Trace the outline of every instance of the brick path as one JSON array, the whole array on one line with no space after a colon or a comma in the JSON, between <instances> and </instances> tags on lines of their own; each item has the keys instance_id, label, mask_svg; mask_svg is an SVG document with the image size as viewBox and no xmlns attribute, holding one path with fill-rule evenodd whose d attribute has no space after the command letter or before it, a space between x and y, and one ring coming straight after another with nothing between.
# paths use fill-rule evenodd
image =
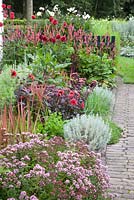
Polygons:
<instances>
[{"instance_id":1,"label":"brick path","mask_svg":"<svg viewBox=\"0 0 134 200\"><path fill-rule=\"evenodd\" d=\"M117 93L116 104L115 104L113 121L117 122L117 123L123 130L123 136L118 144L108 146L106 152L106 164L108 167L108 169L110 177L111 188L111 192L119 194L117 195L119 196L113 199L118 200L134 200L134 85L128 84L121 84L118 88Z\"/></svg>"}]
</instances>

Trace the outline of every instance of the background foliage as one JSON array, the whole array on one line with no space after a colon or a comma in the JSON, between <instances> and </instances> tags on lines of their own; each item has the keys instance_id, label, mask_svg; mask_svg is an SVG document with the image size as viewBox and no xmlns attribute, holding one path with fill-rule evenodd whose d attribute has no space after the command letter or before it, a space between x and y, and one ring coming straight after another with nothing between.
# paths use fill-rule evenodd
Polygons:
<instances>
[{"instance_id":1,"label":"background foliage","mask_svg":"<svg viewBox=\"0 0 134 200\"><path fill-rule=\"evenodd\" d=\"M67 8L71 7L75 7L81 12L86 12L95 17L98 18L113 17L113 15L116 17L125 17L129 15L133 15L134 13L134 0L81 0L83 1L79 0L75 1L75 0L70 1L68 0L37 0L39 1L33 0L34 7L34 11L38 11L38 8L41 6L45 7L47 6L52 7L56 4L58 4L60 6L61 10L65 12ZM4 0L4 3L11 4L13 5L14 9L15 12L19 14L17 15L24 18L24 14L21 13L25 13L24 6L23 6L25 1L23 0Z\"/></svg>"}]
</instances>

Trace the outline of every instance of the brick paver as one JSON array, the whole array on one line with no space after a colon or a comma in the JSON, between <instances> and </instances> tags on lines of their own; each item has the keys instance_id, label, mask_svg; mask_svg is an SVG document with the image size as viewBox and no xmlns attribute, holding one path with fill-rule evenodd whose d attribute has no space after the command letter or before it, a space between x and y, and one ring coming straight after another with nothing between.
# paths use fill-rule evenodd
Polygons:
<instances>
[{"instance_id":1,"label":"brick paver","mask_svg":"<svg viewBox=\"0 0 134 200\"><path fill-rule=\"evenodd\" d=\"M108 167L109 174L110 176L111 192L116 193L119 195L113 199L118 200L134 200L134 85L128 84L120 84L118 88L116 96L116 101L114 111L113 121L115 121L123 130L123 136L120 140L118 144L108 146L106 152L106 164Z\"/></svg>"}]
</instances>

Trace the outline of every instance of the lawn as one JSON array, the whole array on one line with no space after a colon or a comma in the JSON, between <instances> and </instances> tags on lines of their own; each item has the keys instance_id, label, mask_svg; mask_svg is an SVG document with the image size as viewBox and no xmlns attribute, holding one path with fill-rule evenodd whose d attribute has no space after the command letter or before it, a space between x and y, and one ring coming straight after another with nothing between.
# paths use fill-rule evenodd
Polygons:
<instances>
[{"instance_id":1,"label":"lawn","mask_svg":"<svg viewBox=\"0 0 134 200\"><path fill-rule=\"evenodd\" d=\"M127 84L134 84L134 58L123 57L121 56L119 57L118 58L118 67L119 75L123 78L123 82Z\"/></svg>"}]
</instances>

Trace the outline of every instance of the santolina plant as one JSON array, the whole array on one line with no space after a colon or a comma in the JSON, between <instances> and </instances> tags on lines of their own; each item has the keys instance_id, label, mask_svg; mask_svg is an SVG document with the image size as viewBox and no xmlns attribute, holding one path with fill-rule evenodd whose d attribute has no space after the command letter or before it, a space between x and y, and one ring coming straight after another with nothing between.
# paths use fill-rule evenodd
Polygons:
<instances>
[{"instance_id":1,"label":"santolina plant","mask_svg":"<svg viewBox=\"0 0 134 200\"><path fill-rule=\"evenodd\" d=\"M97 199L101 198L103 199L107 199L103 197L107 190L109 186L109 177L106 168L102 163L100 159L100 155L88 150L88 146L81 142L73 144L66 142L60 137L55 137L49 140L44 140L41 134L35 135L29 133L25 134L29 140L27 142L16 144L12 146L11 145L4 149L0 151L1 156L2 155L0 165L10 171L0 174L0 199L13 199L17 200L18 199L22 200L27 199L38 199L40 200L51 199L55 200L60 199L68 200Z\"/></svg>"}]
</instances>

